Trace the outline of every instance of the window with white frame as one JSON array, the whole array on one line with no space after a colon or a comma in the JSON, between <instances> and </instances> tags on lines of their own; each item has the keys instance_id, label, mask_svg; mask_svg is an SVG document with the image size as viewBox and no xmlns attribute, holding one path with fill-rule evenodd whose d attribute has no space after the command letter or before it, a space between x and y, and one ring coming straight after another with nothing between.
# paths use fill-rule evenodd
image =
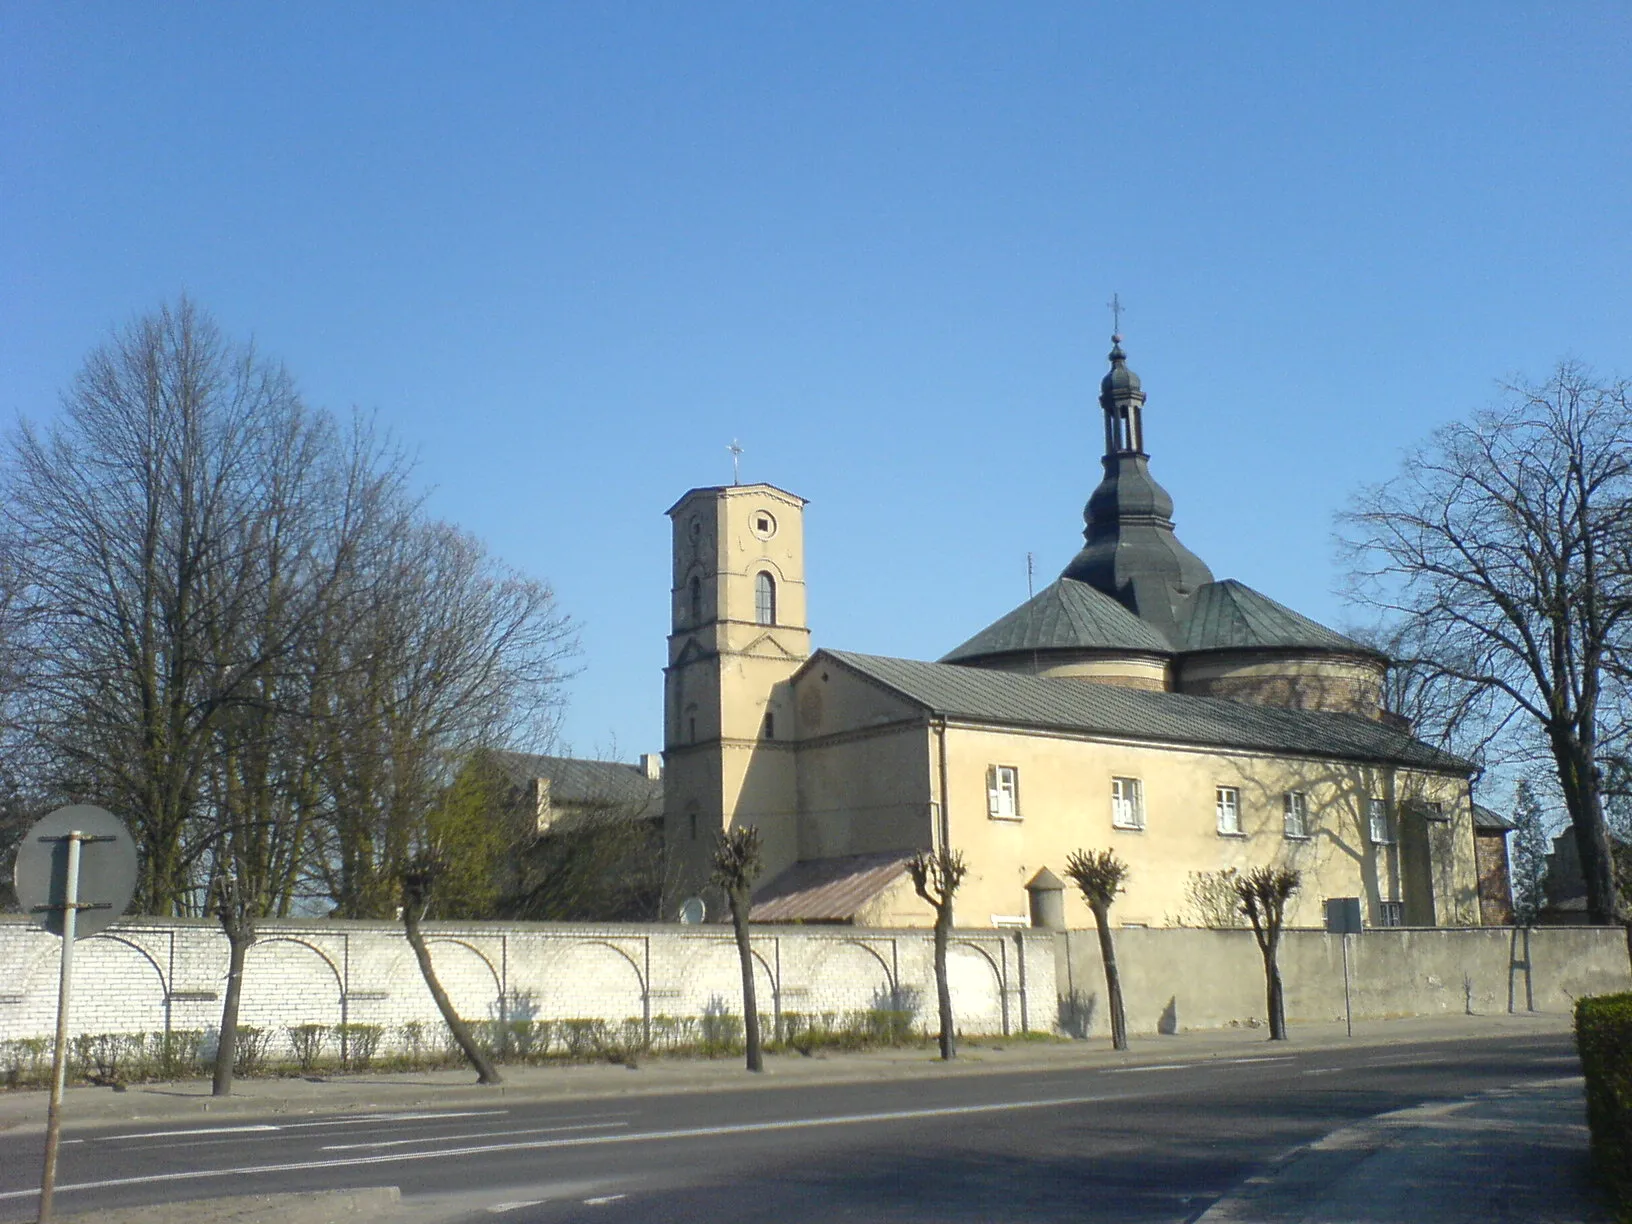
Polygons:
<instances>
[{"instance_id":1,"label":"window with white frame","mask_svg":"<svg viewBox=\"0 0 1632 1224\"><path fill-rule=\"evenodd\" d=\"M1217 786L1215 790L1215 808L1217 832L1225 836L1237 836L1242 833L1240 815L1240 793L1237 787Z\"/></svg>"},{"instance_id":2,"label":"window with white frame","mask_svg":"<svg viewBox=\"0 0 1632 1224\"><path fill-rule=\"evenodd\" d=\"M1003 765L991 765L987 773L989 817L996 819L1018 819L1018 771L1016 767Z\"/></svg>"},{"instance_id":3,"label":"window with white frame","mask_svg":"<svg viewBox=\"0 0 1632 1224\"><path fill-rule=\"evenodd\" d=\"M1366 801L1369 835L1371 842L1378 845L1391 844L1393 840L1390 824L1388 806L1384 799L1371 798Z\"/></svg>"},{"instance_id":4,"label":"window with white frame","mask_svg":"<svg viewBox=\"0 0 1632 1224\"><path fill-rule=\"evenodd\" d=\"M1306 792L1290 791L1285 794L1283 801L1284 837L1296 839L1308 837L1308 813Z\"/></svg>"},{"instance_id":5,"label":"window with white frame","mask_svg":"<svg viewBox=\"0 0 1632 1224\"><path fill-rule=\"evenodd\" d=\"M1112 779L1112 807L1113 827L1137 830L1145 828L1145 818L1141 780L1136 778L1116 777Z\"/></svg>"}]
</instances>

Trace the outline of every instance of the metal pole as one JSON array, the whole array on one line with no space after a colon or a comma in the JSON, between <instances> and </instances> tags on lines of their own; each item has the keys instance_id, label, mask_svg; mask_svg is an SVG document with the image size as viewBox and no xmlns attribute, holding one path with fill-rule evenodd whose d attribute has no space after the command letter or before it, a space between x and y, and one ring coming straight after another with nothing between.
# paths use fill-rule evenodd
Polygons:
<instances>
[{"instance_id":1,"label":"metal pole","mask_svg":"<svg viewBox=\"0 0 1632 1224\"><path fill-rule=\"evenodd\" d=\"M1349 944L1350 935L1346 932L1341 937L1342 943L1346 1022L1348 1036L1352 1037L1352 1008L1350 986Z\"/></svg>"},{"instance_id":2,"label":"metal pole","mask_svg":"<svg viewBox=\"0 0 1632 1224\"><path fill-rule=\"evenodd\" d=\"M82 834L76 830L67 834L67 865L64 895L60 980L54 1059L38 1217L39 1224L47 1224L51 1221L60 1131L61 1109L66 1073L69 1011L71 994L72 960L77 924L79 876Z\"/></svg>"}]
</instances>

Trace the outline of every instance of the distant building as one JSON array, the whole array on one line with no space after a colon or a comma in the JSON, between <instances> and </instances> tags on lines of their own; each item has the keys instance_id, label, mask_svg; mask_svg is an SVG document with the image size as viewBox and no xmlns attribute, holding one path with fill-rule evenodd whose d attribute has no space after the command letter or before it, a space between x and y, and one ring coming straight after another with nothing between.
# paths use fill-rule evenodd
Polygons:
<instances>
[{"instance_id":1,"label":"distant building","mask_svg":"<svg viewBox=\"0 0 1632 1224\"><path fill-rule=\"evenodd\" d=\"M1490 926L1512 925L1514 919L1508 837L1515 827L1511 820L1480 804L1473 804L1473 821L1481 923Z\"/></svg>"},{"instance_id":2,"label":"distant building","mask_svg":"<svg viewBox=\"0 0 1632 1224\"><path fill-rule=\"evenodd\" d=\"M560 821L589 813L601 814L611 811L633 818L661 821L663 810L662 758L654 754L643 755L634 763L551 756L502 751L493 753L495 762L521 799L521 808L531 820L536 833L544 833Z\"/></svg>"},{"instance_id":3,"label":"distant building","mask_svg":"<svg viewBox=\"0 0 1632 1224\"><path fill-rule=\"evenodd\" d=\"M1232 579L1220 580L1175 536L1171 498L1151 476L1145 451L1144 394L1116 338L1101 390L1105 473L1086 505L1085 544L1054 583L932 664L821 648L813 654L806 612L802 498L767 484L692 489L673 506L672 626L665 680L665 841L687 886L702 890L716 833L739 822L760 828L767 863L754 914L764 920L921 924L929 917L904 876L910 854L945 843L965 852L972 872L956 904L960 925L1003 926L1029 922L1028 882L1064 875L1065 857L1076 848L1112 848L1132 866L1131 883L1112 913L1126 926L1184 922L1192 874L1281 862L1301 870L1305 884L1289 920L1318 926L1324 897L1361 896L1372 925L1479 924L1482 915L1468 763L1417 740L1379 710L1387 658ZM1068 892L1065 917L1072 926L1090 924L1087 908Z\"/></svg>"}]
</instances>

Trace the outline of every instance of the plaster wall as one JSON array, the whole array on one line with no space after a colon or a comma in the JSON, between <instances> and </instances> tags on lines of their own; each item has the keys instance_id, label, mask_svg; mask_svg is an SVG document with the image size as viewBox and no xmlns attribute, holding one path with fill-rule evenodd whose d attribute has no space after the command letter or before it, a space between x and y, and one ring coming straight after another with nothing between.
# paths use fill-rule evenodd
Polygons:
<instances>
[{"instance_id":1,"label":"plaster wall","mask_svg":"<svg viewBox=\"0 0 1632 1224\"><path fill-rule=\"evenodd\" d=\"M1632 974L1624 932L1609 928L1540 928L1529 933L1501 928L1443 930L1396 928L1350 936L1350 978L1354 1017L1364 1019L1525 1011L1568 1012L1581 995L1632 990ZM1113 931L1129 1031L1151 1033L1267 1024L1263 960L1251 931L1121 929ZM1309 930L1285 931L1278 958L1289 1025L1344 1019L1342 937ZM1064 932L1058 942L1063 1023L1078 1034L1109 1035L1104 973L1095 929Z\"/></svg>"}]
</instances>

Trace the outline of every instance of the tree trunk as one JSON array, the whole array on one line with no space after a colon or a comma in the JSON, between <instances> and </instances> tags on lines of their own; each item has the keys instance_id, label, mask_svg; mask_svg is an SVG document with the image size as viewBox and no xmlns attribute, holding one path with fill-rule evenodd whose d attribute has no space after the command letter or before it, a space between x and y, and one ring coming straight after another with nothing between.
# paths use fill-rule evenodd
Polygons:
<instances>
[{"instance_id":1,"label":"tree trunk","mask_svg":"<svg viewBox=\"0 0 1632 1224\"><path fill-rule=\"evenodd\" d=\"M763 1069L756 985L748 922L751 900L748 892L735 890L728 894L741 969L746 1053L746 1069L750 1072L760 1073Z\"/></svg>"},{"instance_id":2,"label":"tree trunk","mask_svg":"<svg viewBox=\"0 0 1632 1224\"><path fill-rule=\"evenodd\" d=\"M952 909L949 901L938 907L934 931L934 966L936 978L939 1022L939 1050L942 1061L955 1059L955 1024L947 968L948 946L952 923Z\"/></svg>"},{"instance_id":3,"label":"tree trunk","mask_svg":"<svg viewBox=\"0 0 1632 1224\"><path fill-rule=\"evenodd\" d=\"M1575 839L1585 888L1589 923L1596 925L1610 925L1622 921L1616 887L1614 866L1603 809L1598 767L1589 748L1575 736L1561 733L1550 736L1550 741Z\"/></svg>"},{"instance_id":4,"label":"tree trunk","mask_svg":"<svg viewBox=\"0 0 1632 1224\"><path fill-rule=\"evenodd\" d=\"M465 1021L459 1017L435 972L427 946L419 927L419 916L416 905L404 904L403 912L406 936L416 956L422 975L445 1022L467 1060L478 1075L478 1084L495 1085L502 1083L502 1079L491 1060L475 1041Z\"/></svg>"},{"instance_id":5,"label":"tree trunk","mask_svg":"<svg viewBox=\"0 0 1632 1224\"><path fill-rule=\"evenodd\" d=\"M1120 980L1108 918L1108 907L1094 906L1093 910L1097 925L1101 955L1106 977L1109 1014L1113 1049L1125 1051L1128 1047L1125 1016Z\"/></svg>"},{"instance_id":6,"label":"tree trunk","mask_svg":"<svg viewBox=\"0 0 1632 1224\"><path fill-rule=\"evenodd\" d=\"M1265 940L1261 941L1265 965L1267 1005L1271 1040L1287 1040L1287 1035L1284 1008L1284 994L1282 980L1278 970L1277 956L1278 932L1274 932Z\"/></svg>"},{"instance_id":7,"label":"tree trunk","mask_svg":"<svg viewBox=\"0 0 1632 1224\"><path fill-rule=\"evenodd\" d=\"M248 950L256 940L256 930L253 918L231 917L224 906L221 916L222 925L229 942L229 964L224 993L217 1051L215 1058L212 1087L212 1096L223 1097L231 1095L233 1081L239 1009L244 968Z\"/></svg>"}]
</instances>

